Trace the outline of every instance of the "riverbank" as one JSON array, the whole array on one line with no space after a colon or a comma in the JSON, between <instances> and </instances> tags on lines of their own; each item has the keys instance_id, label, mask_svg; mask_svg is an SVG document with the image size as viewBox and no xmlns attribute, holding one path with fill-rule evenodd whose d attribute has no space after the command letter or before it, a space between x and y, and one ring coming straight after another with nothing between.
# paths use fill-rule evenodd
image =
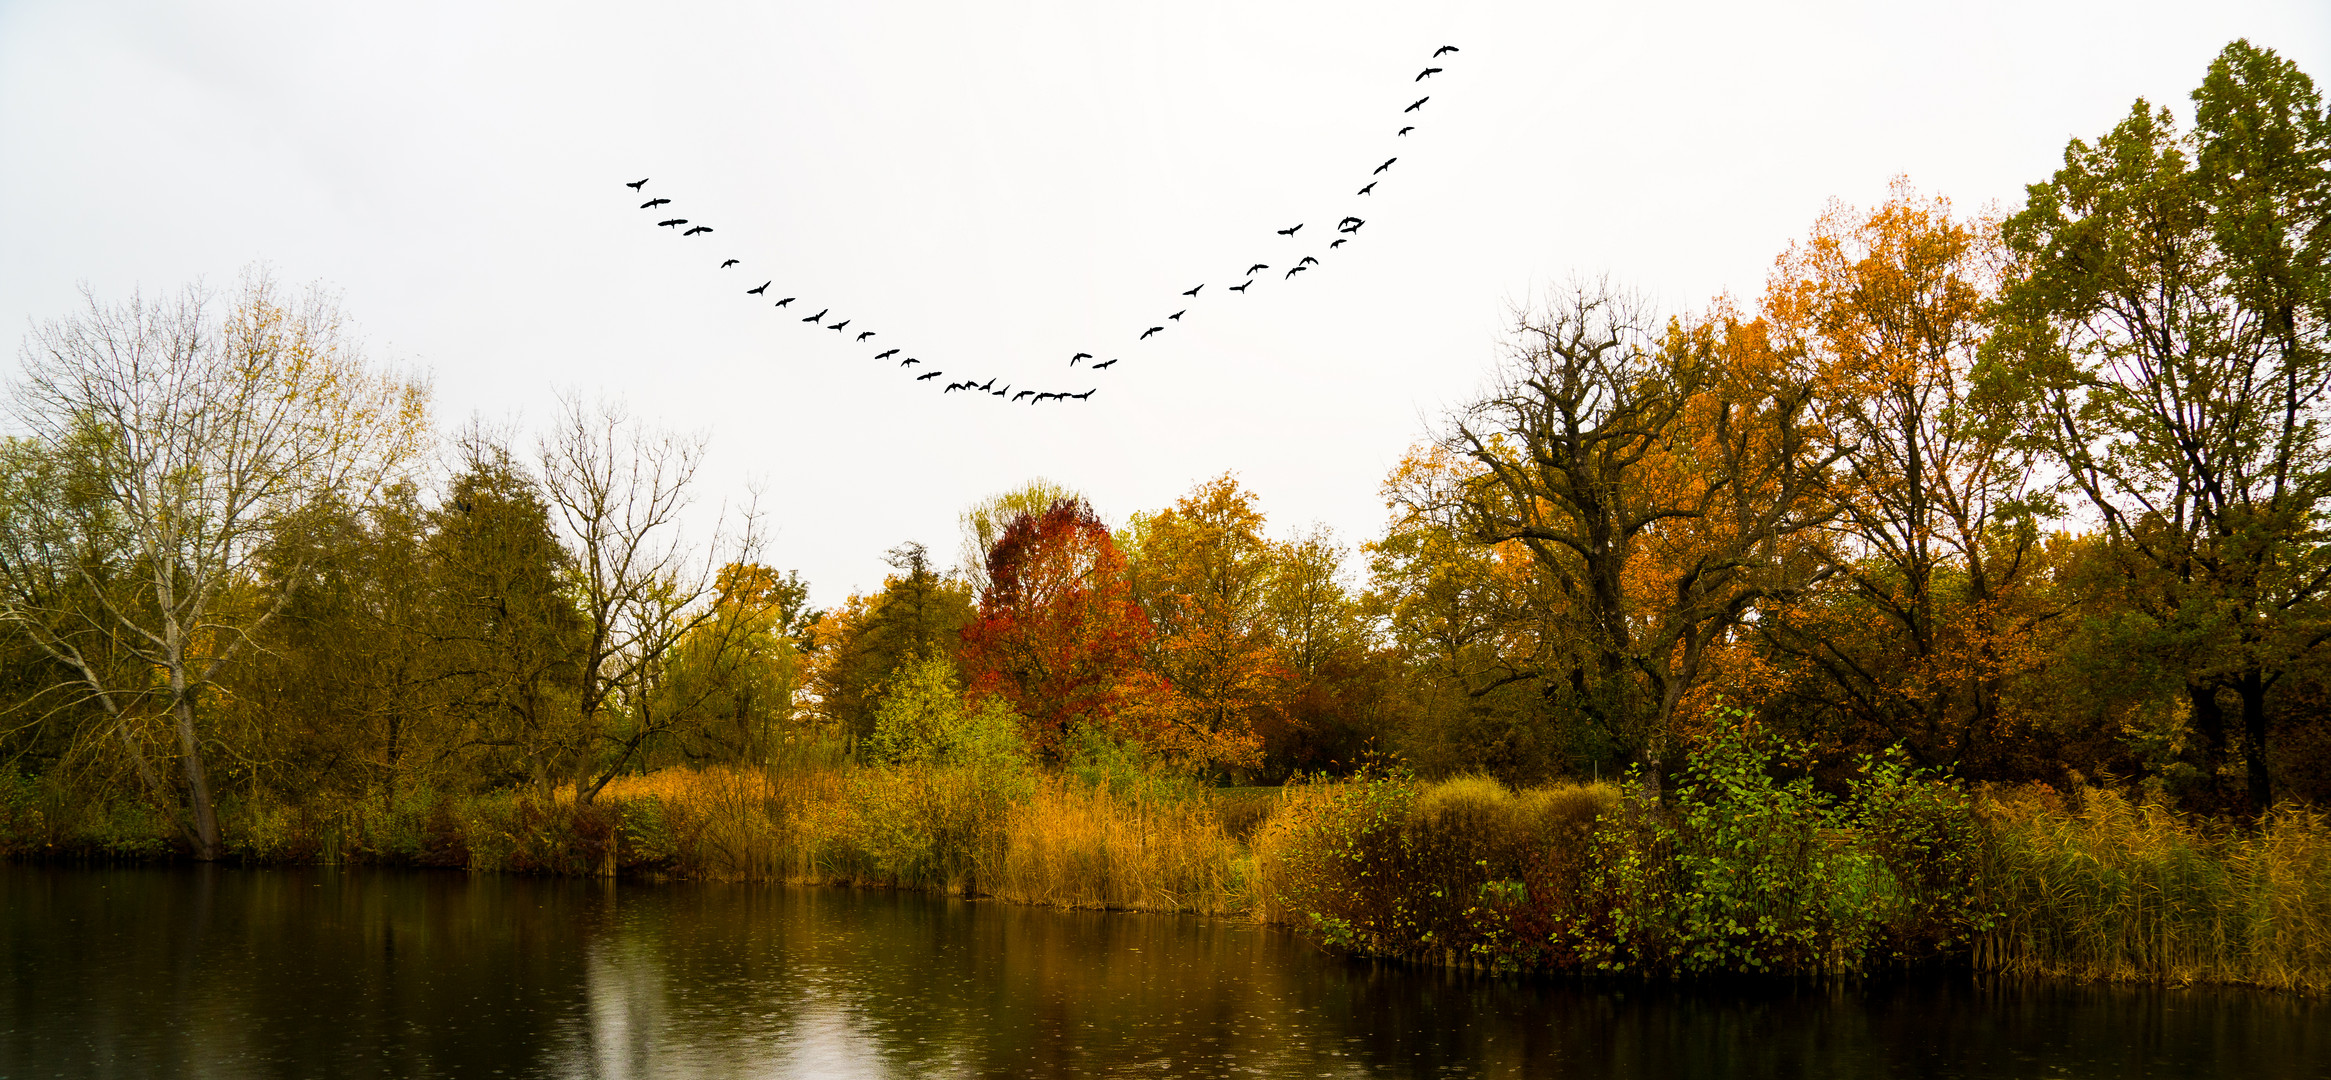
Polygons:
<instances>
[{"instance_id":1,"label":"riverbank","mask_svg":"<svg viewBox=\"0 0 2331 1080\"><path fill-rule=\"evenodd\" d=\"M1700 753L1657 807L1610 783L1513 791L1481 778L1424 783L1394 771L1272 789L1215 789L1141 770L1042 772L821 763L766 769L673 770L616 780L590 806L507 793L447 799L427 792L325 812L228 802L228 850L245 865L360 864L462 867L478 872L843 884L938 891L1056 907L1255 917L1355 954L1482 969L1686 977L1713 974L1847 975L1941 967L2084 980L2241 984L2308 993L2331 991L2331 827L2319 813L2287 808L2248 828L2195 820L2105 789L1966 790L1875 762L1837 794L1773 777L1762 747L1719 744ZM135 804L78 804L33 780L0 787L0 853L15 859L153 860L179 857L166 821Z\"/></svg>"}]
</instances>

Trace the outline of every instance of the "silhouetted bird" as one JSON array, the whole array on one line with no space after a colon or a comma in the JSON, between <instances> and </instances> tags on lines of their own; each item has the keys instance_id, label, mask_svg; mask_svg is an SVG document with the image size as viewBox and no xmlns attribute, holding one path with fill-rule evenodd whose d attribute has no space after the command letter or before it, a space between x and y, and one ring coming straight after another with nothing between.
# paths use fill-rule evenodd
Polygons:
<instances>
[{"instance_id":1,"label":"silhouetted bird","mask_svg":"<svg viewBox=\"0 0 2331 1080\"><path fill-rule=\"evenodd\" d=\"M876 332L867 331L859 334L854 341L861 342L873 336L876 336Z\"/></svg>"},{"instance_id":2,"label":"silhouetted bird","mask_svg":"<svg viewBox=\"0 0 2331 1080\"><path fill-rule=\"evenodd\" d=\"M893 348L878 354L873 358L879 360L887 359L901 351L899 348Z\"/></svg>"},{"instance_id":3,"label":"silhouetted bird","mask_svg":"<svg viewBox=\"0 0 2331 1080\"><path fill-rule=\"evenodd\" d=\"M1070 362L1071 366L1075 366L1080 360L1092 359L1092 354L1080 352L1073 355Z\"/></svg>"},{"instance_id":4,"label":"silhouetted bird","mask_svg":"<svg viewBox=\"0 0 2331 1080\"><path fill-rule=\"evenodd\" d=\"M1421 98L1403 110L1404 113L1417 111L1424 104L1429 101L1429 96Z\"/></svg>"},{"instance_id":5,"label":"silhouetted bird","mask_svg":"<svg viewBox=\"0 0 2331 1080\"><path fill-rule=\"evenodd\" d=\"M1404 126L1396 132L1396 136L1404 136L1415 130L1414 125Z\"/></svg>"},{"instance_id":6,"label":"silhouetted bird","mask_svg":"<svg viewBox=\"0 0 2331 1080\"><path fill-rule=\"evenodd\" d=\"M930 379L936 378L944 374L943 371L935 370L933 372L927 373L916 377L915 381L926 381Z\"/></svg>"},{"instance_id":7,"label":"silhouetted bird","mask_svg":"<svg viewBox=\"0 0 2331 1080\"><path fill-rule=\"evenodd\" d=\"M919 358L910 358L903 359L898 366L906 367L919 364Z\"/></svg>"},{"instance_id":8,"label":"silhouetted bird","mask_svg":"<svg viewBox=\"0 0 2331 1080\"><path fill-rule=\"evenodd\" d=\"M1347 216L1338 221L1338 227L1339 231L1345 230L1350 226L1357 224L1364 224L1363 219L1360 219L1355 216Z\"/></svg>"},{"instance_id":9,"label":"silhouetted bird","mask_svg":"<svg viewBox=\"0 0 2331 1080\"><path fill-rule=\"evenodd\" d=\"M983 392L991 390L995 379L991 377L986 383L976 387Z\"/></svg>"},{"instance_id":10,"label":"silhouetted bird","mask_svg":"<svg viewBox=\"0 0 2331 1080\"><path fill-rule=\"evenodd\" d=\"M627 183L626 186L636 191L641 190L650 178L642 178L641 180L634 182Z\"/></svg>"},{"instance_id":11,"label":"silhouetted bird","mask_svg":"<svg viewBox=\"0 0 2331 1080\"><path fill-rule=\"evenodd\" d=\"M658 206L670 204L671 200L664 198L654 198L640 205L640 209L651 209Z\"/></svg>"},{"instance_id":12,"label":"silhouetted bird","mask_svg":"<svg viewBox=\"0 0 2331 1080\"><path fill-rule=\"evenodd\" d=\"M1437 58L1446 53L1455 53L1460 51L1459 48L1453 45L1444 45L1436 50L1432 55L1433 58Z\"/></svg>"},{"instance_id":13,"label":"silhouetted bird","mask_svg":"<svg viewBox=\"0 0 2331 1080\"><path fill-rule=\"evenodd\" d=\"M662 221L657 224L661 227L676 227L687 223L687 219L679 219L675 218Z\"/></svg>"},{"instance_id":14,"label":"silhouetted bird","mask_svg":"<svg viewBox=\"0 0 2331 1080\"><path fill-rule=\"evenodd\" d=\"M1268 264L1263 264L1259 263L1251 266L1246 272L1247 276L1251 277L1252 275L1261 270L1269 268Z\"/></svg>"},{"instance_id":15,"label":"silhouetted bird","mask_svg":"<svg viewBox=\"0 0 2331 1080\"><path fill-rule=\"evenodd\" d=\"M1235 286L1229 287L1229 291L1245 292L1253 282L1250 280Z\"/></svg>"},{"instance_id":16,"label":"silhouetted bird","mask_svg":"<svg viewBox=\"0 0 2331 1080\"><path fill-rule=\"evenodd\" d=\"M1372 181L1356 193L1362 195L1367 195L1372 193L1372 189L1376 186L1377 181Z\"/></svg>"},{"instance_id":17,"label":"silhouetted bird","mask_svg":"<svg viewBox=\"0 0 2331 1080\"><path fill-rule=\"evenodd\" d=\"M1099 363L1094 365L1094 370L1106 369L1118 362L1118 358L1113 358L1105 363Z\"/></svg>"},{"instance_id":18,"label":"silhouetted bird","mask_svg":"<svg viewBox=\"0 0 2331 1080\"><path fill-rule=\"evenodd\" d=\"M772 282L765 282L762 286L747 290L746 291L748 295L763 295Z\"/></svg>"},{"instance_id":19,"label":"silhouetted bird","mask_svg":"<svg viewBox=\"0 0 2331 1080\"><path fill-rule=\"evenodd\" d=\"M793 297L787 297L773 303L773 307L782 308L793 302L797 298Z\"/></svg>"},{"instance_id":20,"label":"silhouetted bird","mask_svg":"<svg viewBox=\"0 0 2331 1080\"><path fill-rule=\"evenodd\" d=\"M1081 401L1089 399L1097 389L1097 387L1078 394L1071 394L1066 396L1075 398Z\"/></svg>"},{"instance_id":21,"label":"silhouetted bird","mask_svg":"<svg viewBox=\"0 0 2331 1080\"><path fill-rule=\"evenodd\" d=\"M1279 235L1288 236L1292 236L1304 226L1299 223L1298 225L1277 231Z\"/></svg>"},{"instance_id":22,"label":"silhouetted bird","mask_svg":"<svg viewBox=\"0 0 2331 1080\"><path fill-rule=\"evenodd\" d=\"M1189 297L1195 297L1203 287L1202 284L1180 294Z\"/></svg>"},{"instance_id":23,"label":"silhouetted bird","mask_svg":"<svg viewBox=\"0 0 2331 1080\"><path fill-rule=\"evenodd\" d=\"M851 320L846 319L831 325L827 328L836 332L842 332L850 322Z\"/></svg>"},{"instance_id":24,"label":"silhouetted bird","mask_svg":"<svg viewBox=\"0 0 2331 1080\"><path fill-rule=\"evenodd\" d=\"M1179 321L1188 309L1184 309L1169 316L1169 320L1174 321Z\"/></svg>"},{"instance_id":25,"label":"silhouetted bird","mask_svg":"<svg viewBox=\"0 0 2331 1080\"><path fill-rule=\"evenodd\" d=\"M1005 389L1001 390L991 391L992 395L1000 398L1008 396L1011 388L1008 384Z\"/></svg>"},{"instance_id":26,"label":"silhouetted bird","mask_svg":"<svg viewBox=\"0 0 2331 1080\"><path fill-rule=\"evenodd\" d=\"M1441 67L1428 67L1419 73L1414 81L1420 82L1425 78L1443 71Z\"/></svg>"},{"instance_id":27,"label":"silhouetted bird","mask_svg":"<svg viewBox=\"0 0 2331 1080\"><path fill-rule=\"evenodd\" d=\"M1165 329L1163 326L1153 326L1143 332L1138 340L1146 340L1146 338Z\"/></svg>"},{"instance_id":28,"label":"silhouetted bird","mask_svg":"<svg viewBox=\"0 0 2331 1080\"><path fill-rule=\"evenodd\" d=\"M738 264L740 260L732 259L725 260L718 268L725 269Z\"/></svg>"},{"instance_id":29,"label":"silhouetted bird","mask_svg":"<svg viewBox=\"0 0 2331 1080\"><path fill-rule=\"evenodd\" d=\"M696 226L683 233L684 236L691 236L699 234L708 234L714 231L712 228L703 226Z\"/></svg>"},{"instance_id":30,"label":"silhouetted bird","mask_svg":"<svg viewBox=\"0 0 2331 1080\"><path fill-rule=\"evenodd\" d=\"M1296 274L1309 268L1301 264L1290 269L1284 277L1291 278Z\"/></svg>"},{"instance_id":31,"label":"silhouetted bird","mask_svg":"<svg viewBox=\"0 0 2331 1080\"><path fill-rule=\"evenodd\" d=\"M959 382L950 382L945 388L943 392L953 392L964 388L967 384Z\"/></svg>"},{"instance_id":32,"label":"silhouetted bird","mask_svg":"<svg viewBox=\"0 0 2331 1080\"><path fill-rule=\"evenodd\" d=\"M1348 241L1349 237L1340 237L1329 244L1329 248L1332 250L1341 246Z\"/></svg>"},{"instance_id":33,"label":"silhouetted bird","mask_svg":"<svg viewBox=\"0 0 2331 1080\"><path fill-rule=\"evenodd\" d=\"M1011 401L1015 402L1032 395L1036 392L1030 391L1020 391L1011 397Z\"/></svg>"},{"instance_id":34,"label":"silhouetted bird","mask_svg":"<svg viewBox=\"0 0 2331 1080\"><path fill-rule=\"evenodd\" d=\"M1388 169L1398 159L1395 157L1388 160L1374 170L1374 174L1380 174Z\"/></svg>"},{"instance_id":35,"label":"silhouetted bird","mask_svg":"<svg viewBox=\"0 0 2331 1080\"><path fill-rule=\"evenodd\" d=\"M1319 261L1314 257L1310 256L1306 256L1300 261L1297 267L1317 265Z\"/></svg>"},{"instance_id":36,"label":"silhouetted bird","mask_svg":"<svg viewBox=\"0 0 2331 1080\"><path fill-rule=\"evenodd\" d=\"M831 309L821 309L820 312L808 317L803 318L801 321L808 323L817 324Z\"/></svg>"}]
</instances>

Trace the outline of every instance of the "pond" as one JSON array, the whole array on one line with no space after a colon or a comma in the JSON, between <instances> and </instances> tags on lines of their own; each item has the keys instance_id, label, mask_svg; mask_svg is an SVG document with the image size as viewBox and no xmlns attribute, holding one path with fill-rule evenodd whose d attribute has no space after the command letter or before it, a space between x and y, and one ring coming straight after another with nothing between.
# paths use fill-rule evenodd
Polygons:
<instances>
[{"instance_id":1,"label":"pond","mask_svg":"<svg viewBox=\"0 0 2331 1080\"><path fill-rule=\"evenodd\" d=\"M1752 1077L2323 1076L2331 1067L2331 1009L2291 997L2245 991L1982 985L1960 976L1842 987L1754 983L1689 988L1493 978L1361 963L1330 956L1287 934L1235 921L1045 910L908 893L747 885L626 883L367 870L94 869L0 866L0 1078L109 1077L1381 1076Z\"/></svg>"}]
</instances>

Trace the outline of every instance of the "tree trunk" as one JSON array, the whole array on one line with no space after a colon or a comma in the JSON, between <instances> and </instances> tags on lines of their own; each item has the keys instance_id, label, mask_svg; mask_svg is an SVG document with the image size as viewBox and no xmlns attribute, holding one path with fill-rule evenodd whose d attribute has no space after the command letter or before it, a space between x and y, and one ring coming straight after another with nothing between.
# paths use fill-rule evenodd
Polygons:
<instances>
[{"instance_id":1,"label":"tree trunk","mask_svg":"<svg viewBox=\"0 0 2331 1080\"><path fill-rule=\"evenodd\" d=\"M2254 669L2244 674L2237 687L2240 692L2249 802L2254 813L2263 814L2272 807L2268 756L2267 751L2266 682L2261 673Z\"/></svg>"},{"instance_id":2,"label":"tree trunk","mask_svg":"<svg viewBox=\"0 0 2331 1080\"><path fill-rule=\"evenodd\" d=\"M206 862L216 860L220 854L220 831L196 732L192 697L179 673L173 672L171 681L175 700L173 706L184 774L188 783L197 858Z\"/></svg>"}]
</instances>

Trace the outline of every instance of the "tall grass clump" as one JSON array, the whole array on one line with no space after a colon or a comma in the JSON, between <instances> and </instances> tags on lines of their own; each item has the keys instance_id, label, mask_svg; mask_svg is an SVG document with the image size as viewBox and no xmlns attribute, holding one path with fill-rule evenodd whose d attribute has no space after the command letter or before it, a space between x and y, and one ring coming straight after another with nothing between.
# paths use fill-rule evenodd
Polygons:
<instances>
[{"instance_id":1,"label":"tall grass clump","mask_svg":"<svg viewBox=\"0 0 2331 1080\"><path fill-rule=\"evenodd\" d=\"M1001 899L1066 907L1220 914L1242 913L1247 909L1245 848L1229 832L1221 799L1189 776L1149 757L1137 747L1086 729L1072 736L1066 769L1043 778L1030 799L1016 808L1007 824L1004 856L990 890Z\"/></svg>"},{"instance_id":2,"label":"tall grass clump","mask_svg":"<svg viewBox=\"0 0 2331 1080\"><path fill-rule=\"evenodd\" d=\"M2312 992L2331 990L2331 830L2320 813L2285 806L2249 828L2191 819L2155 801L2137 801L2110 790L2082 790L2073 801L2043 787L1993 794L1983 803L1989 834L1982 876L1989 906L2002 914L1999 923L1979 939L1976 954L1981 967L2014 974L2177 983L2230 982Z\"/></svg>"},{"instance_id":3,"label":"tall grass clump","mask_svg":"<svg viewBox=\"0 0 2331 1080\"><path fill-rule=\"evenodd\" d=\"M1620 792L1610 785L1568 786L1515 793L1491 778L1464 777L1427 785L1398 767L1371 765L1351 780L1291 786L1280 809L1254 836L1257 912L1264 919L1293 925L1335 948L1363 954L1502 968L1544 968L1559 943L1559 927L1581 917L1579 882L1588 868L1595 823L1619 804Z\"/></svg>"}]
</instances>

